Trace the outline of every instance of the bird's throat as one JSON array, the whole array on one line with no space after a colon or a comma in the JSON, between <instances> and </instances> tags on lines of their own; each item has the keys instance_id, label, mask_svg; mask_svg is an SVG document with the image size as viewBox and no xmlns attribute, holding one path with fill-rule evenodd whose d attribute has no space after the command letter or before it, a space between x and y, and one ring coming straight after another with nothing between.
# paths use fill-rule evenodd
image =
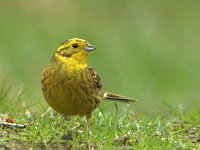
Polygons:
<instances>
[{"instance_id":1,"label":"bird's throat","mask_svg":"<svg viewBox=\"0 0 200 150\"><path fill-rule=\"evenodd\" d=\"M61 66L63 71L69 73L67 74L72 74L80 72L85 71L85 69L87 66L87 57L78 57L77 54L75 54L71 57L69 58L61 56L62 55L55 54L55 58L52 60L56 61L57 64L59 64L60 68Z\"/></svg>"}]
</instances>

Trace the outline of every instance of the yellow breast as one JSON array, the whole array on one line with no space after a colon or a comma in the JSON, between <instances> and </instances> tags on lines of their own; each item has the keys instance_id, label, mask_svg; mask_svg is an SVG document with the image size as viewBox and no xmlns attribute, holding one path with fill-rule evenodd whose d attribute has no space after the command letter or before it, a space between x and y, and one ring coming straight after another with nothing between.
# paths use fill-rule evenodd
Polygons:
<instances>
[{"instance_id":1,"label":"yellow breast","mask_svg":"<svg viewBox=\"0 0 200 150\"><path fill-rule=\"evenodd\" d=\"M96 92L95 89L91 89L90 86L91 83L88 82L87 75L85 69L86 66L79 66L71 64L70 65L62 64L64 61L61 62L61 64L55 63L50 63L45 69L42 74L42 81L41 81L43 93L45 99L50 106L58 112L63 114L66 115L84 115L88 113L89 113L95 109L98 103L95 97Z\"/></svg>"}]
</instances>

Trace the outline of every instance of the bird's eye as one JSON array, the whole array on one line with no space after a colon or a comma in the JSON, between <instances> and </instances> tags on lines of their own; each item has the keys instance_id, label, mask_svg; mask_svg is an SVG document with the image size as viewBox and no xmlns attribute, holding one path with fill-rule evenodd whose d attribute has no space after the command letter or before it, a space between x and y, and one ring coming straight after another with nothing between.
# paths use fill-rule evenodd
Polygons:
<instances>
[{"instance_id":1,"label":"bird's eye","mask_svg":"<svg viewBox=\"0 0 200 150\"><path fill-rule=\"evenodd\" d=\"M76 44L72 44L73 49L74 48L77 48L78 46L78 44L74 43Z\"/></svg>"}]
</instances>

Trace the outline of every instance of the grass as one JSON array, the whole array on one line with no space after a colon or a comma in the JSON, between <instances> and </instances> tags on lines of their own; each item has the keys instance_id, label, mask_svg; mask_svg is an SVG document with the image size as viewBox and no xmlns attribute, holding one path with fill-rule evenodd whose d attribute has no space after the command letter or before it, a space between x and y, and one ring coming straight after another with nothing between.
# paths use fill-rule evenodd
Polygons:
<instances>
[{"instance_id":1,"label":"grass","mask_svg":"<svg viewBox=\"0 0 200 150\"><path fill-rule=\"evenodd\" d=\"M20 129L2 126L0 126L0 149L72 149L147 149L196 149L200 148L200 109L198 108L190 110L178 110L172 107L169 111L163 114L159 113L144 113L136 114L132 112L123 113L119 104L114 103L111 107L116 108L115 113L104 113L101 108L105 106L101 104L98 109L94 111L89 130L85 130L85 119L78 116L68 118L63 125L61 124L63 117L47 107L43 107L42 111L31 111L32 106L28 107L20 102L21 93L18 93L15 100L11 101L12 105L4 105L4 109L1 110L0 120L5 120L5 118L11 117L15 123L24 124L28 126L24 129ZM2 88L0 98L0 104L6 104L6 100L10 95L9 88ZM37 108L41 108L39 104L36 104Z\"/></svg>"}]
</instances>

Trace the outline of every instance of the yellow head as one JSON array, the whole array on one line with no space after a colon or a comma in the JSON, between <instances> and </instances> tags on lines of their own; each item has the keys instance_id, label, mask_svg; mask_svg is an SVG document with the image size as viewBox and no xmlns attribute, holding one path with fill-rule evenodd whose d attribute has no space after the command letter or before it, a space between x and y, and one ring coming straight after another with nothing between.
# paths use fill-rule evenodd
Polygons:
<instances>
[{"instance_id":1,"label":"yellow head","mask_svg":"<svg viewBox=\"0 0 200 150\"><path fill-rule=\"evenodd\" d=\"M96 48L88 43L88 42L82 39L74 38L72 38L62 43L57 49L54 55L56 58L62 61L67 62L73 62L79 64L87 64L87 60L88 58L89 52L95 50Z\"/></svg>"}]
</instances>

